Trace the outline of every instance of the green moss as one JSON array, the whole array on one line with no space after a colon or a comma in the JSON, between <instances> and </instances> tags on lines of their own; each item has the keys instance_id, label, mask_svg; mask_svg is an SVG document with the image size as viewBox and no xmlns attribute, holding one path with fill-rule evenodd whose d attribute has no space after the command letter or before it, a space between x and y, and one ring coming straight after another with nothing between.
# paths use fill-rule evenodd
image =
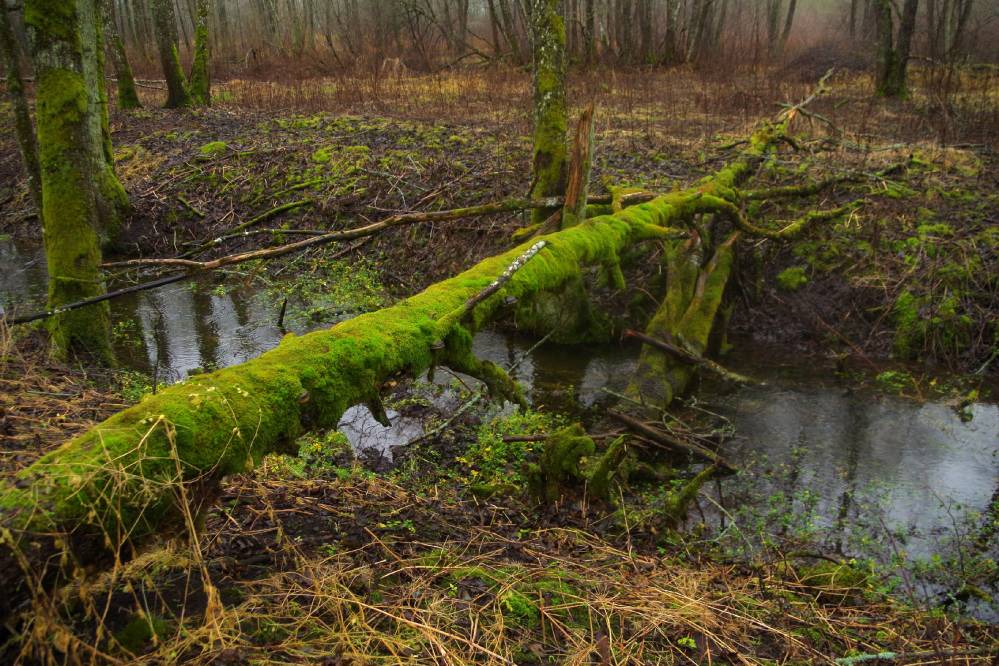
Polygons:
<instances>
[{"instance_id":1,"label":"green moss","mask_svg":"<svg viewBox=\"0 0 999 666\"><path fill-rule=\"evenodd\" d=\"M516 622L527 626L535 625L540 619L540 612L536 604L526 596L516 590L508 590L501 595L499 599L504 615Z\"/></svg>"},{"instance_id":2,"label":"green moss","mask_svg":"<svg viewBox=\"0 0 999 666\"><path fill-rule=\"evenodd\" d=\"M534 75L533 186L530 195L535 198L560 195L564 193L567 164L566 134L568 126L566 92L565 31L557 0L540 0L535 2L531 15L532 31L534 46ZM546 209L538 209L532 212L532 223L541 223L554 212Z\"/></svg>"},{"instance_id":3,"label":"green moss","mask_svg":"<svg viewBox=\"0 0 999 666\"><path fill-rule=\"evenodd\" d=\"M192 104L202 106L211 106L211 86L209 66L208 0L198 0L197 9L197 22L195 30L195 45L189 80L189 91Z\"/></svg>"},{"instance_id":4,"label":"green moss","mask_svg":"<svg viewBox=\"0 0 999 666\"><path fill-rule=\"evenodd\" d=\"M883 190L876 189L873 191L882 193L883 195L893 199L903 199L916 197L919 192L901 183L893 181L885 181L885 185Z\"/></svg>"},{"instance_id":5,"label":"green moss","mask_svg":"<svg viewBox=\"0 0 999 666\"><path fill-rule=\"evenodd\" d=\"M884 389L893 393L901 393L914 385L913 377L908 373L904 371L894 370L887 370L876 375L876 382Z\"/></svg>"},{"instance_id":6,"label":"green moss","mask_svg":"<svg viewBox=\"0 0 999 666\"><path fill-rule=\"evenodd\" d=\"M546 612L564 620L569 619L567 610L558 607L584 596L570 584L570 577L554 566L543 572L529 571L515 565L499 567L462 566L453 569L447 578L455 584L471 579L485 583L496 596L496 600L503 615L509 620L522 626L536 626L540 620L542 602L546 608ZM439 566L443 563L438 560L438 564L430 566Z\"/></svg>"},{"instance_id":7,"label":"green moss","mask_svg":"<svg viewBox=\"0 0 999 666\"><path fill-rule=\"evenodd\" d=\"M779 286L786 291L796 291L810 281L803 267L791 267L786 269L777 275L777 281Z\"/></svg>"},{"instance_id":8,"label":"green moss","mask_svg":"<svg viewBox=\"0 0 999 666\"><path fill-rule=\"evenodd\" d=\"M962 296L957 291L943 295L918 295L906 289L896 299L892 312L895 325L894 350L897 357L905 359L912 358L923 352L946 350L958 352L970 345L973 319L967 312Z\"/></svg>"},{"instance_id":9,"label":"green moss","mask_svg":"<svg viewBox=\"0 0 999 666\"><path fill-rule=\"evenodd\" d=\"M213 141L201 146L199 150L199 155L206 158L217 157L229 151L229 147L228 144L222 141Z\"/></svg>"},{"instance_id":10,"label":"green moss","mask_svg":"<svg viewBox=\"0 0 999 666\"><path fill-rule=\"evenodd\" d=\"M585 480L584 469L585 459L595 453L595 445L592 439L588 437L580 424L575 424L551 434L545 442L543 450L537 462L528 467L527 473L532 493L541 500L554 501L562 496L566 488L579 484Z\"/></svg>"},{"instance_id":11,"label":"green moss","mask_svg":"<svg viewBox=\"0 0 999 666\"><path fill-rule=\"evenodd\" d=\"M903 358L908 358L918 351L917 347L925 336L926 328L919 311L921 305L918 299L909 291L903 291L896 299L893 309L896 331L893 344L896 355Z\"/></svg>"},{"instance_id":12,"label":"green moss","mask_svg":"<svg viewBox=\"0 0 999 666\"><path fill-rule=\"evenodd\" d=\"M318 164L324 164L329 163L332 157L329 149L325 148L320 148L313 153L311 157L312 161Z\"/></svg>"},{"instance_id":13,"label":"green moss","mask_svg":"<svg viewBox=\"0 0 999 666\"><path fill-rule=\"evenodd\" d=\"M954 230L952 226L946 223L928 223L917 226L917 233L920 238L924 240L934 238L932 237L943 238L954 236Z\"/></svg>"},{"instance_id":14,"label":"green moss","mask_svg":"<svg viewBox=\"0 0 999 666\"><path fill-rule=\"evenodd\" d=\"M43 218L46 257L49 275L48 305L54 307L104 294L100 247L101 211L96 205L99 199L94 196L94 161L80 158L81 138L97 141L92 131L85 83L81 74L65 69L47 69L39 72L36 91L36 113L40 163L42 172ZM111 362L109 311L106 303L92 308L71 311L49 319L48 326L55 350L62 355L82 354L94 356L103 362ZM91 150L97 153L95 161L99 160L101 146L91 143Z\"/></svg>"},{"instance_id":15,"label":"green moss","mask_svg":"<svg viewBox=\"0 0 999 666\"><path fill-rule=\"evenodd\" d=\"M24 21L26 25L34 30L36 38L48 43L55 42L65 42L77 50L81 48L75 3L58 0L27 0L24 4Z\"/></svg>"}]
</instances>

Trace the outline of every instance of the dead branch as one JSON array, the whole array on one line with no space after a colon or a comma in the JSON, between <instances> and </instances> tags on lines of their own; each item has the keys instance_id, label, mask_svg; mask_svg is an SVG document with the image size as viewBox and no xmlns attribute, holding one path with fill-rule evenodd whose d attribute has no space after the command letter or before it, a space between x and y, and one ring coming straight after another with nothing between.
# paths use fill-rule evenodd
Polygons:
<instances>
[{"instance_id":1,"label":"dead branch","mask_svg":"<svg viewBox=\"0 0 999 666\"><path fill-rule=\"evenodd\" d=\"M748 377L728 370L714 361L694 353L668 342L628 328L624 333L624 338L633 338L671 354L683 361L710 370L722 378L736 383L745 384L758 383Z\"/></svg>"},{"instance_id":2,"label":"dead branch","mask_svg":"<svg viewBox=\"0 0 999 666\"><path fill-rule=\"evenodd\" d=\"M724 460L719 454L691 442L687 442L667 432L650 426L626 414L613 410L608 410L607 414L646 438L666 448L693 455L699 458L707 460L716 466L731 472L738 471L738 469Z\"/></svg>"}]
</instances>

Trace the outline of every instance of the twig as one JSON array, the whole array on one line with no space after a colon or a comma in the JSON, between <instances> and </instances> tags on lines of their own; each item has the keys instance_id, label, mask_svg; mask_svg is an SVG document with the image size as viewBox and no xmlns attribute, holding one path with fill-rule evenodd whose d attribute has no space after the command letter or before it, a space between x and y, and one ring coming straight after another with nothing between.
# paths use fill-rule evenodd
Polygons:
<instances>
[{"instance_id":1,"label":"twig","mask_svg":"<svg viewBox=\"0 0 999 666\"><path fill-rule=\"evenodd\" d=\"M178 195L177 198L181 204L185 205L184 206L198 217L203 219L206 215L204 212L197 208L195 206L182 196Z\"/></svg>"},{"instance_id":2,"label":"twig","mask_svg":"<svg viewBox=\"0 0 999 666\"><path fill-rule=\"evenodd\" d=\"M521 268L536 255L539 251L545 247L546 242L542 240L533 245L507 268L502 275L485 289L469 299L462 308L462 313L459 319L463 319L470 315L477 305L500 290L504 285L510 281L517 271Z\"/></svg>"},{"instance_id":3,"label":"twig","mask_svg":"<svg viewBox=\"0 0 999 666\"><path fill-rule=\"evenodd\" d=\"M717 453L693 443L686 442L669 434L664 431L651 427L640 421L623 413L613 410L608 410L607 414L625 425L629 428L643 435L660 445L688 453L710 461L718 467L731 471L738 471L737 468L727 462Z\"/></svg>"},{"instance_id":4,"label":"twig","mask_svg":"<svg viewBox=\"0 0 999 666\"><path fill-rule=\"evenodd\" d=\"M664 341L634 330L629 329L624 331L624 338L634 338L644 343L671 354L688 363L703 367L717 374L723 378L734 382L743 384L758 383L748 377L728 370L716 362Z\"/></svg>"},{"instance_id":5,"label":"twig","mask_svg":"<svg viewBox=\"0 0 999 666\"><path fill-rule=\"evenodd\" d=\"M206 270L199 267L200 262L188 262L188 266L193 269L187 272L172 275L107 293L100 296L71 303L50 310L12 319L6 322L10 325L23 324L57 315L69 311L96 304L129 294L155 288L184 280L195 276ZM331 259L339 258L359 248L371 239L365 239L333 255Z\"/></svg>"},{"instance_id":6,"label":"twig","mask_svg":"<svg viewBox=\"0 0 999 666\"><path fill-rule=\"evenodd\" d=\"M235 234L285 212L309 205L314 204L311 199L302 199L275 207L245 222L238 225L229 231L230 235ZM181 255L181 258L198 254L222 242L223 238L217 238L206 242L199 246Z\"/></svg>"},{"instance_id":7,"label":"twig","mask_svg":"<svg viewBox=\"0 0 999 666\"><path fill-rule=\"evenodd\" d=\"M399 214L371 224L344 231L332 232L281 246L232 255L205 262L185 259L216 243L221 239L216 239L176 258L156 258L131 260L103 264L103 268L127 268L147 266L174 266L202 270L211 270L223 266L256 259L267 259L299 251L311 247L338 241L352 240L371 235L392 227L418 223L446 221L537 208L551 208L560 206L565 202L563 197L550 197L536 200L516 199L451 210ZM627 199L628 203L652 200L656 195L649 193L638 193ZM610 203L610 195L593 197L588 200L592 203ZM255 219L236 227L233 231L239 231L262 219Z\"/></svg>"}]
</instances>

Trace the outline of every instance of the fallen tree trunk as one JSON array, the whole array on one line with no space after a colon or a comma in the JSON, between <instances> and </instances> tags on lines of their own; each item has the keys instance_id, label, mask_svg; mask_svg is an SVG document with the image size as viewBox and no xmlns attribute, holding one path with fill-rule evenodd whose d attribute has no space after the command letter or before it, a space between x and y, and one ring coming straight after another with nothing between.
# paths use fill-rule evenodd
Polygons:
<instances>
[{"instance_id":1,"label":"fallen tree trunk","mask_svg":"<svg viewBox=\"0 0 999 666\"><path fill-rule=\"evenodd\" d=\"M512 296L520 313L531 309L536 298L581 280L587 266L615 267L622 250L639 242L671 236L668 225L698 210L699 194L676 193L543 237L544 246L495 293L466 310L467 303L494 282L535 242L524 244L388 308L303 336L288 335L277 348L247 363L198 376L147 397L26 468L0 490L3 580L10 602L23 600L31 589L47 586L60 565L60 555L65 549L82 563L127 557L133 548L158 532L183 526L189 507L179 500L181 483L190 486L188 497L209 498L221 477L245 470L267 453L287 450L299 435L309 429L335 427L345 410L353 405L377 402L381 384L397 373L420 373L438 362L479 377L492 386L503 384L502 370L471 355L471 333L494 318ZM521 321L545 327L543 313L535 311Z\"/></svg>"},{"instance_id":2,"label":"fallen tree trunk","mask_svg":"<svg viewBox=\"0 0 999 666\"><path fill-rule=\"evenodd\" d=\"M666 241L672 274L666 297L646 333L661 339L660 327L697 355L702 355L729 272L736 232L718 246L704 266L699 257L703 234L672 227L680 222L691 227L697 214L725 215L738 197L737 184L750 176L783 135L791 114L786 111L783 121L756 131L740 158L694 188L669 194L529 241L395 305L304 336L287 335L277 348L243 364L194 377L146 398L40 459L0 489L0 580L7 591L8 609L67 574L67 562L88 563L123 560L155 534L195 524L190 515L212 497L222 477L248 469L266 453L289 451L296 438L306 430L335 427L348 407L367 403L378 414L381 384L401 373L417 374L440 363L482 379L491 390L516 400L519 394L501 368L471 355L472 333L491 321L511 315L521 328L548 334L566 324L563 313L579 303L565 297L569 290L585 299L584 280L591 267L599 267L611 287L625 286L619 258L630 247L647 240ZM673 395L685 386L693 367L646 346L639 369L655 353Z\"/></svg>"}]
</instances>

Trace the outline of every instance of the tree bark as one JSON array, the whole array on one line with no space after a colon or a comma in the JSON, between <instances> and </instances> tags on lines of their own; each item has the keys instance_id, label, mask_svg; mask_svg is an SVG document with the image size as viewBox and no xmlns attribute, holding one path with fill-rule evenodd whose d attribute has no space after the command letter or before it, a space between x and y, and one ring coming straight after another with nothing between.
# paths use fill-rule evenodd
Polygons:
<instances>
[{"instance_id":1,"label":"tree bark","mask_svg":"<svg viewBox=\"0 0 999 666\"><path fill-rule=\"evenodd\" d=\"M0 0L0 55L6 74L7 94L13 108L16 134L19 151L27 180L29 193L40 217L42 213L42 195L37 143L21 73L21 48L14 33L8 9L5 0Z\"/></svg>"},{"instance_id":2,"label":"tree bark","mask_svg":"<svg viewBox=\"0 0 999 666\"><path fill-rule=\"evenodd\" d=\"M177 35L177 20L175 14L173 0L151 0L158 48L160 60L167 86L167 99L165 103L165 108L177 108L190 106L192 101L190 95L187 82L182 69L179 57Z\"/></svg>"},{"instance_id":3,"label":"tree bark","mask_svg":"<svg viewBox=\"0 0 999 666\"><path fill-rule=\"evenodd\" d=\"M879 95L887 97L902 98L907 96L907 67L918 8L918 0L905 0L903 6L896 39L891 0L875 0L877 4L877 31L878 37L876 90Z\"/></svg>"},{"instance_id":4,"label":"tree bark","mask_svg":"<svg viewBox=\"0 0 999 666\"><path fill-rule=\"evenodd\" d=\"M197 0L197 22L195 32L195 50L190 75L190 97L193 104L199 106L211 106L210 51L208 20L208 0Z\"/></svg>"},{"instance_id":5,"label":"tree bark","mask_svg":"<svg viewBox=\"0 0 999 666\"><path fill-rule=\"evenodd\" d=\"M558 10L558 0L532 0L531 25L533 54L534 116L533 143L533 184L530 191L531 198L542 198L564 194L566 172L566 143L567 121L565 42L564 24ZM535 224L541 223L554 211L541 209L534 212L532 220Z\"/></svg>"},{"instance_id":6,"label":"tree bark","mask_svg":"<svg viewBox=\"0 0 999 666\"><path fill-rule=\"evenodd\" d=\"M100 11L96 0L73 0L66 11L54 12L47 0L28 0L25 4L25 20L30 34L36 74L36 112L41 173L43 235L49 276L48 305L54 307L101 294L105 291L101 269L101 240L116 235L128 198L114 173L107 136L103 73L101 68ZM91 355L104 362L112 361L108 310L105 305L90 312L68 312L49 320L54 352L60 355Z\"/></svg>"},{"instance_id":7,"label":"tree bark","mask_svg":"<svg viewBox=\"0 0 999 666\"><path fill-rule=\"evenodd\" d=\"M114 0L103 0L104 33L109 49L116 76L118 99L118 104L120 108L128 110L141 108L141 103L138 97L133 74L118 28L115 9Z\"/></svg>"}]
</instances>

